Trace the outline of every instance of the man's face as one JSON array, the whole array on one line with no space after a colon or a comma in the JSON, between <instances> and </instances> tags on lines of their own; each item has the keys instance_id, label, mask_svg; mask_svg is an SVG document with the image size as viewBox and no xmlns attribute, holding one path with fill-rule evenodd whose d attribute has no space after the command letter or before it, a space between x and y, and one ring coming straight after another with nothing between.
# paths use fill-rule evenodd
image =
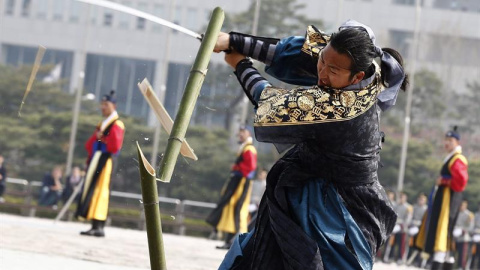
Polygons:
<instances>
[{"instance_id":1,"label":"man's face","mask_svg":"<svg viewBox=\"0 0 480 270\"><path fill-rule=\"evenodd\" d=\"M452 137L445 137L444 142L444 147L446 151L447 152L449 153L453 151L459 144L458 140Z\"/></svg>"},{"instance_id":2,"label":"man's face","mask_svg":"<svg viewBox=\"0 0 480 270\"><path fill-rule=\"evenodd\" d=\"M81 172L79 167L73 167L72 171L72 175L76 176L80 176L80 172Z\"/></svg>"},{"instance_id":3,"label":"man's face","mask_svg":"<svg viewBox=\"0 0 480 270\"><path fill-rule=\"evenodd\" d=\"M388 197L390 201L394 201L395 199L395 193L391 192L388 192Z\"/></svg>"},{"instance_id":4,"label":"man's face","mask_svg":"<svg viewBox=\"0 0 480 270\"><path fill-rule=\"evenodd\" d=\"M418 204L421 205L425 205L426 203L426 197L424 196L420 196L418 199Z\"/></svg>"},{"instance_id":5,"label":"man's face","mask_svg":"<svg viewBox=\"0 0 480 270\"><path fill-rule=\"evenodd\" d=\"M352 77L351 76L351 68L352 62L350 58L347 54L342 54L338 53L335 49L328 44L320 53L318 63L317 61L318 85L321 86L325 86L340 89L353 84L357 83L362 80L365 74L364 72L359 72Z\"/></svg>"},{"instance_id":6,"label":"man's face","mask_svg":"<svg viewBox=\"0 0 480 270\"><path fill-rule=\"evenodd\" d=\"M465 211L467 209L468 205L468 203L466 202L462 202L460 209L460 211Z\"/></svg>"},{"instance_id":7,"label":"man's face","mask_svg":"<svg viewBox=\"0 0 480 270\"><path fill-rule=\"evenodd\" d=\"M108 117L115 109L116 107L114 103L107 101L102 101L100 106L102 113L102 114L104 117Z\"/></svg>"},{"instance_id":8,"label":"man's face","mask_svg":"<svg viewBox=\"0 0 480 270\"><path fill-rule=\"evenodd\" d=\"M62 172L60 168L54 168L52 172L52 177L55 178L61 178L62 176Z\"/></svg>"},{"instance_id":9,"label":"man's face","mask_svg":"<svg viewBox=\"0 0 480 270\"><path fill-rule=\"evenodd\" d=\"M244 143L250 135L249 131L245 129L242 129L241 131L240 129L237 135L238 137L238 142L240 143Z\"/></svg>"},{"instance_id":10,"label":"man's face","mask_svg":"<svg viewBox=\"0 0 480 270\"><path fill-rule=\"evenodd\" d=\"M407 202L408 196L406 194L402 194L400 198L402 204L403 204Z\"/></svg>"}]
</instances>

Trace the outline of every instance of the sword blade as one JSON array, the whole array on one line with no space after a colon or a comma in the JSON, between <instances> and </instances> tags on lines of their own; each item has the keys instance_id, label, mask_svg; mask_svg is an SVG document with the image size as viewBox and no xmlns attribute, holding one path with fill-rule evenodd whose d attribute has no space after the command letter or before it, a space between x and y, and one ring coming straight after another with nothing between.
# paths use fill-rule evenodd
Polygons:
<instances>
[{"instance_id":1,"label":"sword blade","mask_svg":"<svg viewBox=\"0 0 480 270\"><path fill-rule=\"evenodd\" d=\"M97 6L103 7L121 12L142 18L161 25L165 26L183 33L193 37L197 39L202 40L202 35L200 34L161 18L145 12L137 10L133 8L127 6L112 2L104 0L76 0L76 1Z\"/></svg>"}]
</instances>

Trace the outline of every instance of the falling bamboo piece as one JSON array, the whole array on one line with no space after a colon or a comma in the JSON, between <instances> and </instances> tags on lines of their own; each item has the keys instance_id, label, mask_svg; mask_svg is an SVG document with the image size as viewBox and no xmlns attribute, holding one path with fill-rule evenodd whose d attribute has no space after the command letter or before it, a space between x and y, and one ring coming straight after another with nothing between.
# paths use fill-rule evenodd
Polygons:
<instances>
[{"instance_id":1,"label":"falling bamboo piece","mask_svg":"<svg viewBox=\"0 0 480 270\"><path fill-rule=\"evenodd\" d=\"M145 78L141 83L138 83L138 87L151 108L155 113L158 119L169 136L173 126L173 121L172 119L156 95L149 81ZM198 160L198 158L195 154L193 149L191 148L186 140L184 140L181 146L180 153L184 156L190 158L194 160Z\"/></svg>"},{"instance_id":2,"label":"falling bamboo piece","mask_svg":"<svg viewBox=\"0 0 480 270\"><path fill-rule=\"evenodd\" d=\"M188 79L182 99L173 126L168 142L164 157L161 161L160 165L159 176L160 181L166 182L170 182L179 152L185 136L202 84L207 72L207 68L224 19L224 13L222 9L217 6L214 10L203 39Z\"/></svg>"},{"instance_id":3,"label":"falling bamboo piece","mask_svg":"<svg viewBox=\"0 0 480 270\"><path fill-rule=\"evenodd\" d=\"M163 240L159 202L155 173L155 169L148 162L140 148L140 147L137 141L137 146L141 184L143 203L145 215L150 260L151 270L166 270L166 264Z\"/></svg>"},{"instance_id":4,"label":"falling bamboo piece","mask_svg":"<svg viewBox=\"0 0 480 270\"><path fill-rule=\"evenodd\" d=\"M21 111L25 102L25 100L27 96L31 90L31 88L35 79L46 49L44 46L40 45L39 46L30 76L25 93L24 94L18 113L18 116L21 116Z\"/></svg>"}]
</instances>

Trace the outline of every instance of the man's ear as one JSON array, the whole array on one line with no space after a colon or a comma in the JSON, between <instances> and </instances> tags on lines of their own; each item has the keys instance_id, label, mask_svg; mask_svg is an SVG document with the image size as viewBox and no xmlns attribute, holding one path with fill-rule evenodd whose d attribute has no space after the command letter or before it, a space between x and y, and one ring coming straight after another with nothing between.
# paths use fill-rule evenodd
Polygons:
<instances>
[{"instance_id":1,"label":"man's ear","mask_svg":"<svg viewBox=\"0 0 480 270\"><path fill-rule=\"evenodd\" d=\"M361 71L357 73L353 76L352 83L350 84L356 84L360 82L362 79L363 81L364 75L365 77L365 72L363 71Z\"/></svg>"}]
</instances>

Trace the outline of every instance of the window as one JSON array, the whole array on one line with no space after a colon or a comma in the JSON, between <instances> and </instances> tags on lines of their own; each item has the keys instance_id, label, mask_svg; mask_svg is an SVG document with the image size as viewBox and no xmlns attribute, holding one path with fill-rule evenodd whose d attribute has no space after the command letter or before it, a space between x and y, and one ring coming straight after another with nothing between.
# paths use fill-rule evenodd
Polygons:
<instances>
[{"instance_id":1,"label":"window","mask_svg":"<svg viewBox=\"0 0 480 270\"><path fill-rule=\"evenodd\" d=\"M187 23L186 21L187 28L191 29L195 29L196 30L199 26L199 24L197 22L197 9L192 8L188 8L187 11Z\"/></svg>"},{"instance_id":2,"label":"window","mask_svg":"<svg viewBox=\"0 0 480 270\"><path fill-rule=\"evenodd\" d=\"M181 7L176 7L174 11L173 18L174 18L173 23L180 25L182 24L182 11ZM179 32L175 30L174 29L172 33L175 34Z\"/></svg>"},{"instance_id":3,"label":"window","mask_svg":"<svg viewBox=\"0 0 480 270\"><path fill-rule=\"evenodd\" d=\"M163 5L155 4L153 10L153 15L160 17L160 18L168 20L168 19L165 15L165 10ZM163 26L162 25L154 24L153 27L152 27L155 32L161 32L163 28Z\"/></svg>"},{"instance_id":4,"label":"window","mask_svg":"<svg viewBox=\"0 0 480 270\"><path fill-rule=\"evenodd\" d=\"M182 8L180 7L176 7L174 13L174 22L177 24L181 25L182 21Z\"/></svg>"},{"instance_id":5,"label":"window","mask_svg":"<svg viewBox=\"0 0 480 270\"><path fill-rule=\"evenodd\" d=\"M393 44L395 48L399 51L404 58L410 56L409 54L410 50L410 46L413 40L413 32L409 31L395 30L390 30L389 32L390 40L391 44Z\"/></svg>"},{"instance_id":6,"label":"window","mask_svg":"<svg viewBox=\"0 0 480 270\"><path fill-rule=\"evenodd\" d=\"M96 96L100 96L110 89L117 88L117 110L121 113L126 113L130 115L147 119L148 115L148 104L138 90L137 85L139 78L143 78L148 77L152 84L154 83L155 65L155 61L127 58L93 54L87 54L86 60L85 89L90 89Z\"/></svg>"},{"instance_id":7,"label":"window","mask_svg":"<svg viewBox=\"0 0 480 270\"><path fill-rule=\"evenodd\" d=\"M31 0L23 0L22 6L22 10L21 15L24 17L29 17L31 9Z\"/></svg>"},{"instance_id":8,"label":"window","mask_svg":"<svg viewBox=\"0 0 480 270\"><path fill-rule=\"evenodd\" d=\"M75 23L79 22L82 6L79 2L75 1L70 1L70 16L69 21L73 23Z\"/></svg>"},{"instance_id":9,"label":"window","mask_svg":"<svg viewBox=\"0 0 480 270\"><path fill-rule=\"evenodd\" d=\"M98 11L97 7L95 6L89 6L88 9L89 9L90 19L90 23L93 25L95 25L97 21Z\"/></svg>"},{"instance_id":10,"label":"window","mask_svg":"<svg viewBox=\"0 0 480 270\"><path fill-rule=\"evenodd\" d=\"M47 18L48 6L48 1L46 0L37 0L37 15L36 15L38 19L45 19Z\"/></svg>"},{"instance_id":11,"label":"window","mask_svg":"<svg viewBox=\"0 0 480 270\"><path fill-rule=\"evenodd\" d=\"M143 18L137 17L137 29L141 30L145 29L145 21L147 21Z\"/></svg>"},{"instance_id":12,"label":"window","mask_svg":"<svg viewBox=\"0 0 480 270\"><path fill-rule=\"evenodd\" d=\"M141 30L145 29L146 25L146 20L143 18L137 17L137 23L136 28L140 30ZM147 4L145 3L139 3L138 6L138 10L145 12L147 9Z\"/></svg>"},{"instance_id":13,"label":"window","mask_svg":"<svg viewBox=\"0 0 480 270\"><path fill-rule=\"evenodd\" d=\"M131 19L130 15L129 15L125 13L121 12L118 14L119 26L119 27L124 29L128 29L129 27L130 17ZM127 1L123 1L122 4L129 7L131 6L131 2Z\"/></svg>"},{"instance_id":14,"label":"window","mask_svg":"<svg viewBox=\"0 0 480 270\"><path fill-rule=\"evenodd\" d=\"M15 6L15 0L8 0L6 1L5 10L5 14L8 15L12 15L14 14Z\"/></svg>"},{"instance_id":15,"label":"window","mask_svg":"<svg viewBox=\"0 0 480 270\"><path fill-rule=\"evenodd\" d=\"M415 6L416 4L416 0L394 0L395 5L396 4L405 5ZM420 0L420 5L423 6L423 4L424 0Z\"/></svg>"},{"instance_id":16,"label":"window","mask_svg":"<svg viewBox=\"0 0 480 270\"><path fill-rule=\"evenodd\" d=\"M59 21L63 20L64 4L64 0L54 0L53 3L53 20L57 20Z\"/></svg>"},{"instance_id":17,"label":"window","mask_svg":"<svg viewBox=\"0 0 480 270\"><path fill-rule=\"evenodd\" d=\"M108 12L104 13L104 21L103 25L106 26L110 27L112 24L113 17L112 13Z\"/></svg>"},{"instance_id":18,"label":"window","mask_svg":"<svg viewBox=\"0 0 480 270\"><path fill-rule=\"evenodd\" d=\"M205 11L204 9L204 14L206 22L209 22L210 18L211 18L212 12L211 10L206 9Z\"/></svg>"}]
</instances>

